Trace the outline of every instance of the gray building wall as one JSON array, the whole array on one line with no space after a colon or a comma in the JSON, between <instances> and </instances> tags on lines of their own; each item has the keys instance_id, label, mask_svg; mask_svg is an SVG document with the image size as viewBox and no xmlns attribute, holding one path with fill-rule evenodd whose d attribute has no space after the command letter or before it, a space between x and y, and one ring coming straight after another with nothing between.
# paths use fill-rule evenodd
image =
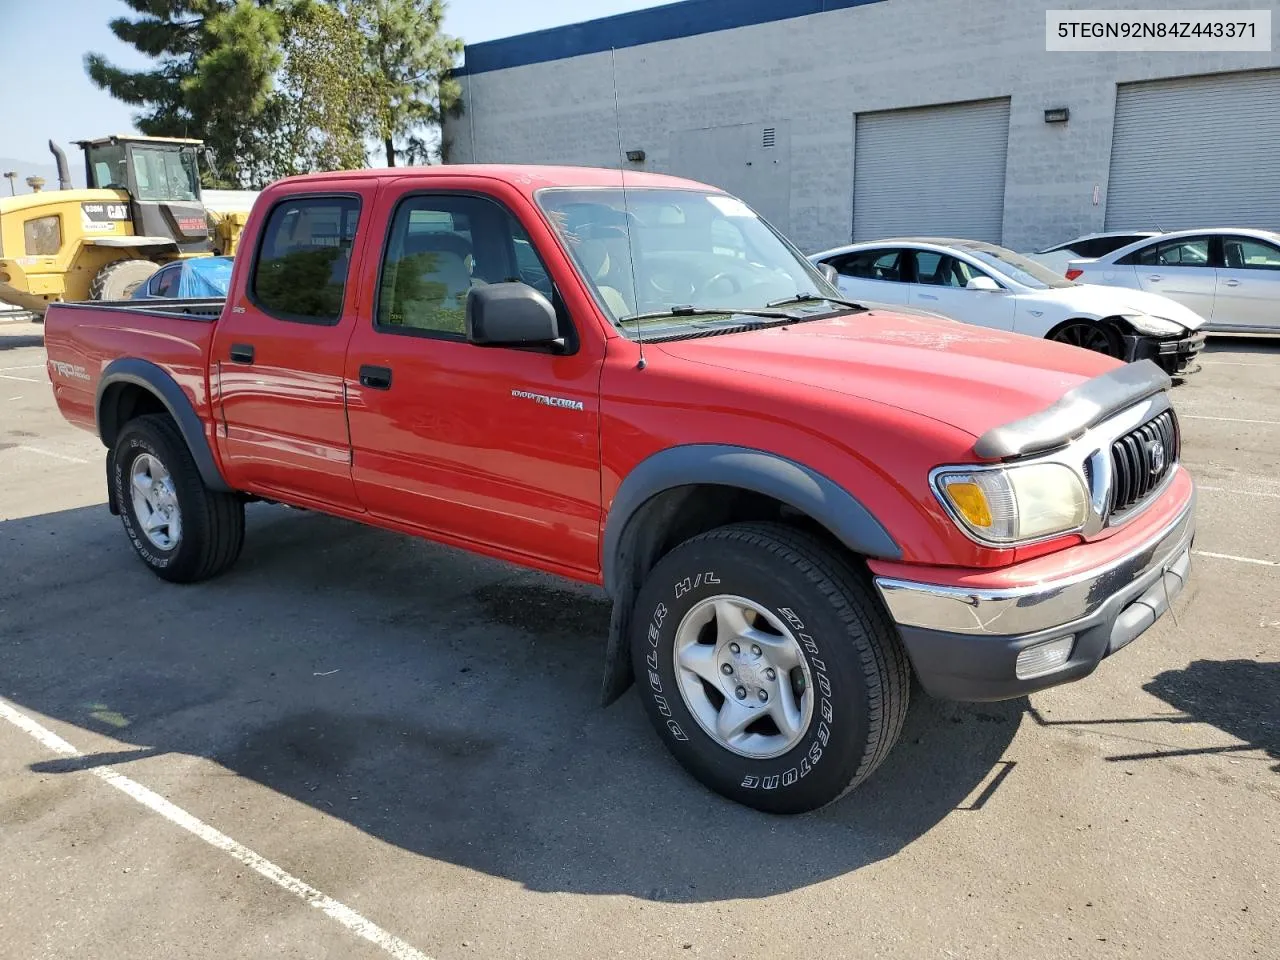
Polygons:
<instances>
[{"instance_id":1,"label":"gray building wall","mask_svg":"<svg viewBox=\"0 0 1280 960\"><path fill-rule=\"evenodd\" d=\"M583 56L462 76L465 114L445 126L451 162L561 163L617 167L620 148L645 150L647 160L627 167L669 173L673 132L733 124L773 124L790 129L790 236L808 252L850 241L852 227L855 114L859 112L1011 97L1003 231L1004 245L1023 250L1103 228L1117 84L1143 80L1280 67L1280 45L1265 53L1085 53L1045 52L1045 10L1058 4L1015 0L888 0L863 6ZM1267 9L1273 5L1257 0L1165 0L1158 6L1171 9ZM1069 123L1045 124L1043 110L1069 107ZM1107 6L1147 10L1152 4L1139 0ZM614 74L619 106L615 125Z\"/></svg>"}]
</instances>

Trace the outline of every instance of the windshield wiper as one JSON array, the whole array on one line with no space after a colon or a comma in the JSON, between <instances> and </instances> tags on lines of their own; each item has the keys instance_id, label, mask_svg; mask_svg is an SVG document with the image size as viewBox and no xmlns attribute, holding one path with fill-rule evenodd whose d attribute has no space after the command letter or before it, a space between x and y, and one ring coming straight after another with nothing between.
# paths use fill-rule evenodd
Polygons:
<instances>
[{"instance_id":1,"label":"windshield wiper","mask_svg":"<svg viewBox=\"0 0 1280 960\"><path fill-rule=\"evenodd\" d=\"M619 323L635 322L652 319L659 319L673 317L732 316L745 316L765 319L794 321L802 318L795 313L774 309L734 308L705 308L682 305L659 311L641 313L620 318ZM770 307L777 306L770 303Z\"/></svg>"},{"instance_id":2,"label":"windshield wiper","mask_svg":"<svg viewBox=\"0 0 1280 960\"><path fill-rule=\"evenodd\" d=\"M864 304L838 298L828 297L806 292L802 292L791 296L770 302L765 306L772 308L792 303L814 302L823 301L855 309L863 310L868 309Z\"/></svg>"}]
</instances>

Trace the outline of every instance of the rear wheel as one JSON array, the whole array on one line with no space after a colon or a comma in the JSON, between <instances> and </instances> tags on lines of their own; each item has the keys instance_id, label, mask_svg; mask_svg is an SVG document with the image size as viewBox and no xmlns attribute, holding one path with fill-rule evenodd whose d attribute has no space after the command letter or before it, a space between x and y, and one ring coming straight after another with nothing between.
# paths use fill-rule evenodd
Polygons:
<instances>
[{"instance_id":1,"label":"rear wheel","mask_svg":"<svg viewBox=\"0 0 1280 960\"><path fill-rule=\"evenodd\" d=\"M1113 328L1103 322L1083 320L1071 320L1053 332L1048 339L1058 342L1065 343L1117 358L1121 358L1122 352L1120 338Z\"/></svg>"},{"instance_id":2,"label":"rear wheel","mask_svg":"<svg viewBox=\"0 0 1280 960\"><path fill-rule=\"evenodd\" d=\"M192 582L215 576L231 565L239 555L244 539L244 505L235 495L207 489L183 437L169 416L155 413L130 420L121 431L112 452L110 479L125 531L139 556L159 577L175 582Z\"/></svg>"},{"instance_id":3,"label":"rear wheel","mask_svg":"<svg viewBox=\"0 0 1280 960\"><path fill-rule=\"evenodd\" d=\"M719 528L685 542L658 562L640 593L631 630L633 659L646 711L675 758L703 784L733 800L773 813L799 813L829 804L866 779L885 758L900 733L909 698L909 672L905 655L888 617L862 578L841 558L815 538L781 524L750 523Z\"/></svg>"},{"instance_id":4,"label":"rear wheel","mask_svg":"<svg viewBox=\"0 0 1280 960\"><path fill-rule=\"evenodd\" d=\"M101 301L123 300L131 297L135 290L159 269L159 265L149 260L123 260L108 264L100 269L91 283L90 292L91 299Z\"/></svg>"}]
</instances>

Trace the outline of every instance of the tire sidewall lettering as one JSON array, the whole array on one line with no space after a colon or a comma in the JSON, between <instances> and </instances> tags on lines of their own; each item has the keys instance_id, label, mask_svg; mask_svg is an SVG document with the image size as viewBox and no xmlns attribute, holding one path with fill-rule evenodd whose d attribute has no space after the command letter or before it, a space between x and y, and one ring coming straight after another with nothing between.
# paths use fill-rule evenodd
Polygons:
<instances>
[{"instance_id":1,"label":"tire sidewall lettering","mask_svg":"<svg viewBox=\"0 0 1280 960\"><path fill-rule=\"evenodd\" d=\"M715 749L751 767L754 771L743 776L738 785L744 789L768 791L795 786L817 768L831 739L831 726L834 722L833 689L818 643L806 629L804 620L793 607L772 607L774 614L788 626L802 649L814 685L810 695L819 694L809 728L801 741L782 757L769 760L755 760L730 754L710 739L695 721L697 732ZM704 569L669 583L667 595L675 607L662 600L655 603L647 619L644 636L646 648L644 652L648 693L671 738L683 744L690 740L673 713L672 706L676 703L687 712L682 693L675 695L664 690L663 673L668 661L672 675L679 677L673 660L674 636L664 636L663 626L669 619L676 620L701 599L733 590L722 588L722 579L714 569Z\"/></svg>"},{"instance_id":2,"label":"tire sidewall lettering","mask_svg":"<svg viewBox=\"0 0 1280 960\"><path fill-rule=\"evenodd\" d=\"M114 471L113 480L117 502L120 508L120 515L127 535L135 550L147 564L157 569L166 569L173 561L176 551L167 554L155 551L149 540L138 531L127 480L134 460L142 453L148 453L165 464L165 457L145 438L130 435L124 449L117 454L114 460Z\"/></svg>"}]
</instances>

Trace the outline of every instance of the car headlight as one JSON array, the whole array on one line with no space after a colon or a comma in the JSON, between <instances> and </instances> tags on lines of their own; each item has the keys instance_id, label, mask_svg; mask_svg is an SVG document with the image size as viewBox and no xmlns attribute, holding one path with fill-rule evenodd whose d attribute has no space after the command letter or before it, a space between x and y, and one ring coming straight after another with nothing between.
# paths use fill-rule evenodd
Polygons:
<instances>
[{"instance_id":1,"label":"car headlight","mask_svg":"<svg viewBox=\"0 0 1280 960\"><path fill-rule=\"evenodd\" d=\"M1087 519L1087 494L1081 479L1071 468L1059 463L1038 463L990 469L943 468L933 473L938 496L956 521L976 539L993 544L1006 545L1035 540L1080 529Z\"/></svg>"},{"instance_id":2,"label":"car headlight","mask_svg":"<svg viewBox=\"0 0 1280 960\"><path fill-rule=\"evenodd\" d=\"M1185 332L1185 327L1175 322L1145 314L1123 315L1123 319L1138 333L1151 336L1165 336L1181 334Z\"/></svg>"}]
</instances>

